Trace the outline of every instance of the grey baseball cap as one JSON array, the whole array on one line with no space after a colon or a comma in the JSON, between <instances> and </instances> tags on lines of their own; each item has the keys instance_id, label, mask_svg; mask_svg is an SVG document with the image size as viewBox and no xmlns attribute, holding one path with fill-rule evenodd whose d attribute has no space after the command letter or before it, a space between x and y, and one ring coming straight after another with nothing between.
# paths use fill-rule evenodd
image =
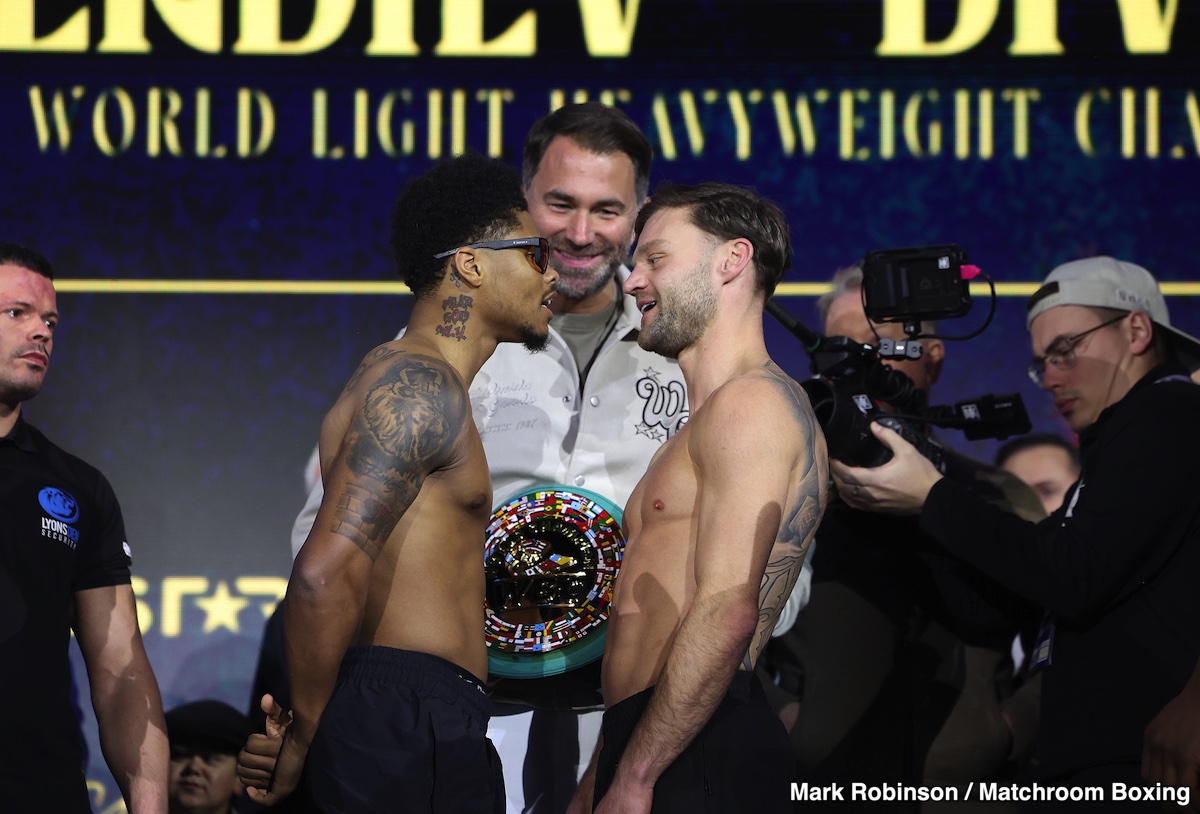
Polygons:
<instances>
[{"instance_id":1,"label":"grey baseball cap","mask_svg":"<svg viewBox=\"0 0 1200 814\"><path fill-rule=\"evenodd\" d=\"M1064 305L1100 307L1126 311L1141 310L1146 312L1155 324L1169 333L1172 345L1181 362L1191 371L1200 369L1200 340L1171 326L1164 297L1155 278L1143 267L1107 256L1097 256L1074 261L1058 266L1048 275L1043 284L1027 303L1027 327L1045 310Z\"/></svg>"}]
</instances>

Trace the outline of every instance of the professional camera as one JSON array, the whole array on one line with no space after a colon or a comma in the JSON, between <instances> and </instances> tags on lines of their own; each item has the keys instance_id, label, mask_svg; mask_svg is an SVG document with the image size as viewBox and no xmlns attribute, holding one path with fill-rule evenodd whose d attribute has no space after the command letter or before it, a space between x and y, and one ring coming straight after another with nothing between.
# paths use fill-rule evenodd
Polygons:
<instances>
[{"instance_id":1,"label":"professional camera","mask_svg":"<svg viewBox=\"0 0 1200 814\"><path fill-rule=\"evenodd\" d=\"M846 337L825 337L808 329L774 301L767 302L766 310L803 343L815 377L803 383L826 438L829 456L855 466L875 467L887 462L893 454L872 435L869 424L874 420L895 430L944 472L946 464L944 448L926 432L929 425L963 430L967 439L1003 438L1028 432L1031 426L1020 395L986 395L947 406L928 407L925 393L915 388L908 376L884 363L888 360L920 358L923 352L919 339L934 336L921 334L922 322L964 316L971 308L970 280L980 275L992 286L991 309L984 325L970 335L942 339L963 340L979 335L990 323L995 309L994 285L977 267L966 264L965 252L955 244L870 252L864 257L862 292L865 311L871 322L902 322L907 340L880 339L878 346L856 342Z\"/></svg>"}]
</instances>

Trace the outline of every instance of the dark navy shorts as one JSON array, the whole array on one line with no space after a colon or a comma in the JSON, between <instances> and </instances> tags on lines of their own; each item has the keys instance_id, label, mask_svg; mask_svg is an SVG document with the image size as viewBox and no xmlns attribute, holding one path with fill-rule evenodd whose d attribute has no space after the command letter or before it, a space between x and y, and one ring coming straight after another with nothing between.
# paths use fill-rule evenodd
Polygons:
<instances>
[{"instance_id":1,"label":"dark navy shorts","mask_svg":"<svg viewBox=\"0 0 1200 814\"><path fill-rule=\"evenodd\" d=\"M346 652L332 696L324 712L306 760L303 784L308 801L321 814L381 812L410 814L503 814L506 805L500 759L485 733L492 708L480 681L466 671L441 658L422 653L389 648L355 646Z\"/></svg>"},{"instance_id":2,"label":"dark navy shorts","mask_svg":"<svg viewBox=\"0 0 1200 814\"><path fill-rule=\"evenodd\" d=\"M759 679L753 673L739 670L709 722L655 783L652 814L724 812L733 813L791 812L790 791L795 775L795 761L786 729L769 705ZM605 712L602 724L603 746L598 760L594 809L611 783L621 756L654 691L652 687L622 701Z\"/></svg>"}]
</instances>

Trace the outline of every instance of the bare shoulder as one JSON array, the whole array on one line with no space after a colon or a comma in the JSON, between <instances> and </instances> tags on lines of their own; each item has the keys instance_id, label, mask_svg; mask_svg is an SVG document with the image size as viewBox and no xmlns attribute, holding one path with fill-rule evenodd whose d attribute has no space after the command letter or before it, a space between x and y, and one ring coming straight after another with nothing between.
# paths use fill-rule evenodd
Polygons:
<instances>
[{"instance_id":1,"label":"bare shoulder","mask_svg":"<svg viewBox=\"0 0 1200 814\"><path fill-rule=\"evenodd\" d=\"M466 393L466 386L452 366L443 358L420 343L407 338L400 338L378 346L366 355L348 381L339 399L349 401L356 406L361 405L364 398L374 392L381 384L403 382L416 389L403 394L417 396L424 392L452 396Z\"/></svg>"},{"instance_id":2,"label":"bare shoulder","mask_svg":"<svg viewBox=\"0 0 1200 814\"><path fill-rule=\"evenodd\" d=\"M334 461L326 476L326 495L336 497L332 529L375 556L397 521L415 498L427 476L456 464L462 454L464 437L473 429L466 386L455 369L442 358L396 340L370 352L329 414L322 428L322 457Z\"/></svg>"},{"instance_id":3,"label":"bare shoulder","mask_svg":"<svg viewBox=\"0 0 1200 814\"><path fill-rule=\"evenodd\" d=\"M771 363L762 368L731 379L715 390L689 420L689 451L695 460L705 466L725 467L733 460L764 460L768 457L788 465L813 455L823 438L805 393L797 382Z\"/></svg>"},{"instance_id":4,"label":"bare shoulder","mask_svg":"<svg viewBox=\"0 0 1200 814\"><path fill-rule=\"evenodd\" d=\"M466 385L454 368L441 357L404 346L403 339L380 346L370 353L347 387L343 397L348 397L356 415L353 424L358 431L369 434L385 449L410 457L423 449L428 453L452 441L464 426L469 415L469 397Z\"/></svg>"},{"instance_id":5,"label":"bare shoulder","mask_svg":"<svg viewBox=\"0 0 1200 814\"><path fill-rule=\"evenodd\" d=\"M430 471L445 463L462 431L470 424L469 398L466 386L454 368L440 357L396 340L380 346L366 356L327 418L323 430L331 444L340 447L342 463L360 475L383 477L397 469Z\"/></svg>"},{"instance_id":6,"label":"bare shoulder","mask_svg":"<svg viewBox=\"0 0 1200 814\"><path fill-rule=\"evenodd\" d=\"M371 370L404 352L399 340L394 340L377 346L365 356L348 381L343 392L348 393L354 390L361 382L364 376Z\"/></svg>"},{"instance_id":7,"label":"bare shoulder","mask_svg":"<svg viewBox=\"0 0 1200 814\"><path fill-rule=\"evenodd\" d=\"M732 379L714 391L704 406L710 420L717 425L738 421L774 428L781 424L794 425L799 419L802 427L808 427L813 417L809 401L802 387L771 361L763 367Z\"/></svg>"}]
</instances>

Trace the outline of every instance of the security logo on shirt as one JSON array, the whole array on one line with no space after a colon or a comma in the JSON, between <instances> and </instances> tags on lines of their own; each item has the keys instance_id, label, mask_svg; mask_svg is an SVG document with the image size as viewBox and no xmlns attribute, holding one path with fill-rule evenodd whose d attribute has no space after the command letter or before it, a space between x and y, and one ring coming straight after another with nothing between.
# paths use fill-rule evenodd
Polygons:
<instances>
[{"instance_id":1,"label":"security logo on shirt","mask_svg":"<svg viewBox=\"0 0 1200 814\"><path fill-rule=\"evenodd\" d=\"M38 498L41 506L48 516L42 516L41 527L43 537L63 543L72 549L77 547L79 540L79 531L74 526L80 516L79 504L70 493L55 487L45 487L39 493Z\"/></svg>"}]
</instances>

